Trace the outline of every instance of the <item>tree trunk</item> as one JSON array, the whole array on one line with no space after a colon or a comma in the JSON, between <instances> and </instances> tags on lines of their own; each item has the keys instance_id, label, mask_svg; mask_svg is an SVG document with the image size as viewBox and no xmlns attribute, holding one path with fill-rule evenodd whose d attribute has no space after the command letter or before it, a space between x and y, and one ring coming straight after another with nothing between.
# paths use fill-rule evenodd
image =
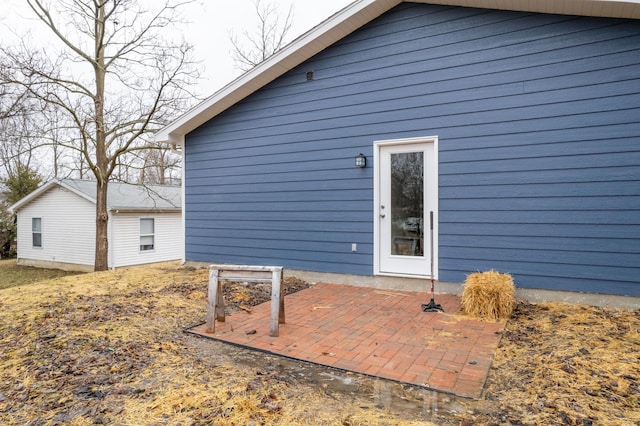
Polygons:
<instances>
[{"instance_id":1,"label":"tree trunk","mask_svg":"<svg viewBox=\"0 0 640 426\"><path fill-rule=\"evenodd\" d=\"M105 8L104 4L99 4L95 27L96 38L94 71L96 80L96 91L94 100L96 127L95 131L96 157L95 164L96 168L95 173L97 182L96 201L96 241L94 271L104 271L108 269L108 226L107 193L109 178L109 162L106 144L106 138L104 114L105 78L106 77L103 39L104 31Z\"/></svg>"},{"instance_id":2,"label":"tree trunk","mask_svg":"<svg viewBox=\"0 0 640 426\"><path fill-rule=\"evenodd\" d=\"M107 196L108 180L101 181L103 182L98 181L96 191L96 238L94 271L104 271L108 269L108 223L107 200Z\"/></svg>"}]
</instances>

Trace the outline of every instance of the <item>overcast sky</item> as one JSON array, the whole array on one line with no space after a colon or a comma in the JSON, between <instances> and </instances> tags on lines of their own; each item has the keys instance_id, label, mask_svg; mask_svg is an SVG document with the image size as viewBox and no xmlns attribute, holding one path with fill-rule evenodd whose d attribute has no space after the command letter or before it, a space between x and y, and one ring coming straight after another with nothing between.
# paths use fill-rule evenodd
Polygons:
<instances>
[{"instance_id":1,"label":"overcast sky","mask_svg":"<svg viewBox=\"0 0 640 426\"><path fill-rule=\"evenodd\" d=\"M196 59L204 62L203 78L198 88L199 95L208 96L238 76L240 72L235 68L230 53L229 31L233 31L240 36L244 30L250 31L256 27L257 20L252 0L201 0L199 4L191 5L186 12L187 18L192 22L184 31L184 37L195 46ZM302 34L354 1L352 0L324 0L320 1L304 0L267 0L279 4L280 15L284 18L291 3L294 9L293 24L287 41L289 41ZM30 29L32 34L44 29L43 24L28 18L32 17L33 13L26 4L25 0L0 0L0 40L4 43L14 37L11 32L16 31L21 34ZM51 37L47 32L46 37Z\"/></svg>"}]
</instances>

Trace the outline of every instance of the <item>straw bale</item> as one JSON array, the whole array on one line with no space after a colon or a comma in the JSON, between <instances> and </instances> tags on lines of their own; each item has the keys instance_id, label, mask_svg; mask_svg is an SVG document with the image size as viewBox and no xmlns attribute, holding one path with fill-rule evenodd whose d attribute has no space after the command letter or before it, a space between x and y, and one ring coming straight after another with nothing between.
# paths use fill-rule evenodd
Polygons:
<instances>
[{"instance_id":1,"label":"straw bale","mask_svg":"<svg viewBox=\"0 0 640 426\"><path fill-rule=\"evenodd\" d=\"M501 273L492 270L490 271L473 273L468 276L465 282L461 303L463 311L468 315L487 320L507 319L512 314L515 297L515 288L511 274Z\"/></svg>"}]
</instances>

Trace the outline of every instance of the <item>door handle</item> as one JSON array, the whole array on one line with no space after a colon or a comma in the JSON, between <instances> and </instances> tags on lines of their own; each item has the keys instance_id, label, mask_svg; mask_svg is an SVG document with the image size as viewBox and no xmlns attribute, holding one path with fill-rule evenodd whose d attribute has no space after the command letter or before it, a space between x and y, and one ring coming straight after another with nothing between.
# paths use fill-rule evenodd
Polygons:
<instances>
[{"instance_id":1,"label":"door handle","mask_svg":"<svg viewBox=\"0 0 640 426\"><path fill-rule=\"evenodd\" d=\"M380 216L381 218L385 218L385 214L383 213L381 213Z\"/></svg>"}]
</instances>

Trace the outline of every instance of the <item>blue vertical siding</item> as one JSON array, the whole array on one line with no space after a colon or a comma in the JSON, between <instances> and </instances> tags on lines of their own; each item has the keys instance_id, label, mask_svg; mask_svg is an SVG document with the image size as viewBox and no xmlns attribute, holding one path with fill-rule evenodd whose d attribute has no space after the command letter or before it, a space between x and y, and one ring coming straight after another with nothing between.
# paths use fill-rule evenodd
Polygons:
<instances>
[{"instance_id":1,"label":"blue vertical siding","mask_svg":"<svg viewBox=\"0 0 640 426\"><path fill-rule=\"evenodd\" d=\"M439 137L440 280L462 282L470 272L492 269L513 273L517 286L640 296L640 22L634 21L523 13L407 3L403 3L232 107L186 136L186 258L199 261L281 265L296 269L368 275L373 273L373 140L435 135ZM370 159L367 169L355 169L353 157L362 151ZM306 71L314 71L314 80L306 82ZM350 252L352 243L359 244L357 253Z\"/></svg>"}]
</instances>

